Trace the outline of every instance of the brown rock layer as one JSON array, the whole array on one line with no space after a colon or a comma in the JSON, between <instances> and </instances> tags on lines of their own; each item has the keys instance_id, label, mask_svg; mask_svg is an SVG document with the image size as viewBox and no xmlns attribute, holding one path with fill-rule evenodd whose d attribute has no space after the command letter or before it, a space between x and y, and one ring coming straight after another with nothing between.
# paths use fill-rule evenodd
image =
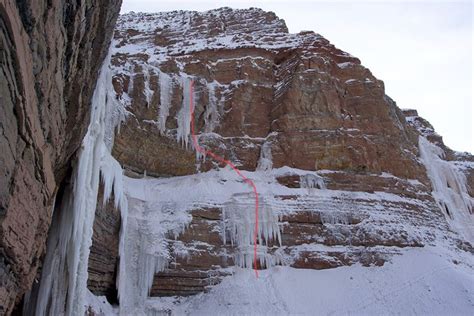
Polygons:
<instances>
[{"instance_id":1,"label":"brown rock layer","mask_svg":"<svg viewBox=\"0 0 474 316\"><path fill-rule=\"evenodd\" d=\"M60 0L46 1L23 1L1 0L0 5L0 151L0 256L0 314L9 314L32 284L40 266L58 188L66 177L73 156L79 146L88 125L90 101L99 69L107 51L121 2L117 0L86 1L74 2Z\"/></svg>"},{"instance_id":2,"label":"brown rock layer","mask_svg":"<svg viewBox=\"0 0 474 316\"><path fill-rule=\"evenodd\" d=\"M121 224L121 220L120 211L115 208L113 195L108 202L104 203L103 198L103 186L101 186L99 192L95 218L94 222L92 244L90 251L88 267L88 276L87 285L89 290L97 296L106 296L110 303L115 303L117 299L116 280L118 268L119 246L119 239Z\"/></svg>"}]
</instances>

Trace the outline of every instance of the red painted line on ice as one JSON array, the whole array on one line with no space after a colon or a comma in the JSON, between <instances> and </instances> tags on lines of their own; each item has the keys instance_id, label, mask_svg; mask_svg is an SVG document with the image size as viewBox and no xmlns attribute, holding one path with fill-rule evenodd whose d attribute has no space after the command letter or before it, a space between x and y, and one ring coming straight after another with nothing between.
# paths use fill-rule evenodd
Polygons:
<instances>
[{"instance_id":1,"label":"red painted line on ice","mask_svg":"<svg viewBox=\"0 0 474 316\"><path fill-rule=\"evenodd\" d=\"M191 81L190 90L190 97L191 131L193 143L196 150L202 154L211 156L213 159L219 162L224 163L232 168L245 182L251 186L255 195L255 218L254 241L254 268L256 276L258 279L257 258L257 248L258 226L258 216L259 202L257 189L255 183L251 180L242 174L240 170L231 162L216 154L209 150L202 148L199 144L195 133L194 110L193 97L194 85L194 81Z\"/></svg>"}]
</instances>

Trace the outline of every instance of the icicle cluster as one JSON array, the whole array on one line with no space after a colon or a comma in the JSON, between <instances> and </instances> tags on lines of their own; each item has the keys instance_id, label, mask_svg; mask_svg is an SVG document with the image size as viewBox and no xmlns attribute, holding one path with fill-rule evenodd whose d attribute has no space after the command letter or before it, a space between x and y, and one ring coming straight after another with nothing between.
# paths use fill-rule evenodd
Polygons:
<instances>
[{"instance_id":1,"label":"icicle cluster","mask_svg":"<svg viewBox=\"0 0 474 316\"><path fill-rule=\"evenodd\" d=\"M191 79L187 77L182 77L183 97L183 101L181 109L177 115L176 119L178 124L177 133L177 139L185 148L189 148L188 147L190 137L191 107L190 109L191 103L191 95L190 91L191 83ZM195 100L194 95L192 100Z\"/></svg>"},{"instance_id":2,"label":"icicle cluster","mask_svg":"<svg viewBox=\"0 0 474 316\"><path fill-rule=\"evenodd\" d=\"M345 212L329 211L331 212L321 212L320 214L321 222L324 224L340 224L347 225L351 224L352 220L352 214Z\"/></svg>"},{"instance_id":3,"label":"icicle cluster","mask_svg":"<svg viewBox=\"0 0 474 316\"><path fill-rule=\"evenodd\" d=\"M148 103L151 103L154 92L150 87L150 78L153 73L159 73L160 103L158 111L157 125L161 135L164 135L166 131L166 122L169 117L173 96L173 81L176 80L180 83L182 90L182 105L175 118L177 122L177 128L176 139L184 148L189 148L191 130L190 125L191 118L190 105L191 96L190 93L191 77L183 73L178 77L168 74L153 66L147 65L142 65L144 73L145 88L143 92ZM219 123L220 116L223 110L223 97L219 100L216 95L216 89L219 84L216 80L206 84L209 102L206 106L204 114L204 133L212 133ZM204 157L201 153L196 152L198 161ZM199 94L194 93L193 98L195 105ZM127 94L123 98L128 99L131 92L131 87ZM133 80L133 74L130 79Z\"/></svg>"},{"instance_id":4,"label":"icicle cluster","mask_svg":"<svg viewBox=\"0 0 474 316\"><path fill-rule=\"evenodd\" d=\"M300 175L300 187L302 188L313 189L311 188L325 189L326 187L323 178L317 175L313 174L306 174L304 175Z\"/></svg>"},{"instance_id":5,"label":"icicle cluster","mask_svg":"<svg viewBox=\"0 0 474 316\"><path fill-rule=\"evenodd\" d=\"M127 201L123 194L122 170L119 164L110 156L105 140L108 108L115 106L115 95L111 85L110 58L109 54L102 68L92 100L91 122L81 148L78 163L74 171L73 186L65 193L61 207L56 216L58 224L53 226L48 240L48 251L46 256L37 298L35 311L35 315L85 315L85 301L87 293L88 261L92 239L93 225L101 173L104 184L104 198L108 199L114 190L115 205L121 209L123 223L126 223L127 211ZM123 250L123 235L120 242Z\"/></svg>"},{"instance_id":6,"label":"icicle cluster","mask_svg":"<svg viewBox=\"0 0 474 316\"><path fill-rule=\"evenodd\" d=\"M159 227L160 223L140 216L130 216L126 230L127 234L125 250L121 257L126 271L120 274L119 294L120 300L120 315L137 315L142 311L152 285L155 274L163 270L167 267L170 257L168 251L168 246ZM135 204L133 209L137 210L137 205ZM131 201L133 206L134 201ZM139 209L143 206L138 206Z\"/></svg>"},{"instance_id":7,"label":"icicle cluster","mask_svg":"<svg viewBox=\"0 0 474 316\"><path fill-rule=\"evenodd\" d=\"M170 253L170 246L167 240L170 234L176 237L186 229L187 223L191 222L192 216L187 212L184 205L174 201L166 201L166 197L152 198L145 200L135 197L129 192L128 199L130 212L126 229L125 251L121 255L121 262L125 268L125 273L121 273L119 290L120 304L120 315L142 315L145 304L152 286L155 274L164 270L168 265L172 257ZM179 246L174 255L183 255L184 250L179 251ZM138 189L142 192L147 190L143 186Z\"/></svg>"},{"instance_id":8,"label":"icicle cluster","mask_svg":"<svg viewBox=\"0 0 474 316\"><path fill-rule=\"evenodd\" d=\"M431 143L425 137L419 136L419 142L420 156L425 166L433 188L433 195L438 204L450 225L468 241L474 242L474 219L473 214L474 202L468 193L465 176L457 170L448 162L442 159L445 154L443 149Z\"/></svg>"},{"instance_id":9,"label":"icicle cluster","mask_svg":"<svg viewBox=\"0 0 474 316\"><path fill-rule=\"evenodd\" d=\"M227 243L228 236L232 245L237 247L238 250L235 259L237 265L241 267L245 267L249 268L253 266L254 246L255 216L255 205L252 196L245 193L234 195L230 202L227 202L224 206L222 215L223 217L222 224L223 222L222 236L224 244ZM262 266L269 267L279 263L278 259L267 253L267 247L270 241L275 241L281 246L281 235L278 223L278 217L274 214L270 205L265 202L262 196L259 196L260 204L258 218L259 223L258 227L257 244L258 242L257 256Z\"/></svg>"}]
</instances>

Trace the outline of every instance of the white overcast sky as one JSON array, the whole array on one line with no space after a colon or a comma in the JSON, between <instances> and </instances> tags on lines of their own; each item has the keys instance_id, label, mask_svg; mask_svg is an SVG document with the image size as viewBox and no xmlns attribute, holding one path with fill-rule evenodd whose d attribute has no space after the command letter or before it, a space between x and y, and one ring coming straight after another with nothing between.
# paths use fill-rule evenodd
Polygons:
<instances>
[{"instance_id":1,"label":"white overcast sky","mask_svg":"<svg viewBox=\"0 0 474 316\"><path fill-rule=\"evenodd\" d=\"M285 20L291 33L295 33L304 30L313 30L323 36L341 49L359 58L364 66L368 67L376 77L384 81L387 95L394 99L400 108L416 108L419 114L430 121L449 147L456 150L474 153L473 68L473 6L471 0L457 1L354 1L252 0L207 1L193 0L123 0L122 13L133 11L151 12L181 10L192 10L203 11L224 6L239 8L258 7L268 11L272 11Z\"/></svg>"}]
</instances>

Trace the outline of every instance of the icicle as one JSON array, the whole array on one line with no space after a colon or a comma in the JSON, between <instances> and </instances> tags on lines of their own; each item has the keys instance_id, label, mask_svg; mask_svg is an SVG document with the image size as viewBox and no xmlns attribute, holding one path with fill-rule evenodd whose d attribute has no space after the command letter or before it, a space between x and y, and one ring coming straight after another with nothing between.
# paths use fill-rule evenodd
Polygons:
<instances>
[{"instance_id":1,"label":"icicle","mask_svg":"<svg viewBox=\"0 0 474 316\"><path fill-rule=\"evenodd\" d=\"M300 187L302 188L313 189L311 188L325 189L326 187L323 178L313 174L306 174L300 176Z\"/></svg>"},{"instance_id":2,"label":"icicle","mask_svg":"<svg viewBox=\"0 0 474 316\"><path fill-rule=\"evenodd\" d=\"M153 283L154 275L166 268L170 259L168 244L165 239L165 233L160 224L162 213L156 211L157 204L154 204L149 208L145 202L131 199L131 209L133 212L129 219L125 229L127 236L121 262L124 271L120 273L119 291L120 303L120 315L139 315L141 314Z\"/></svg>"},{"instance_id":3,"label":"icicle","mask_svg":"<svg viewBox=\"0 0 474 316\"><path fill-rule=\"evenodd\" d=\"M238 249L235 259L237 265L244 267L252 267L255 223L255 205L248 202L252 200L245 193L242 200L238 199L240 195L235 195L230 202L226 203L223 209L222 218L223 227L222 232L223 243L227 243L227 233L230 237L230 243ZM259 196L259 198L262 202L259 209L259 227L257 237L258 248L257 256L263 266L269 267L278 263L278 261L266 252L269 241L275 240L281 246L281 235L278 223L278 218L273 212L269 204L265 203L263 197Z\"/></svg>"},{"instance_id":4,"label":"icicle","mask_svg":"<svg viewBox=\"0 0 474 316\"><path fill-rule=\"evenodd\" d=\"M190 93L191 79L187 77L182 77L183 97L183 102L182 107L178 114L176 118L178 123L177 134L177 140L186 148L188 148L190 132L190 123L191 119L190 106L191 97ZM193 95L193 99L195 103L195 99ZM196 104L193 105L196 106Z\"/></svg>"},{"instance_id":5,"label":"icicle","mask_svg":"<svg viewBox=\"0 0 474 316\"><path fill-rule=\"evenodd\" d=\"M445 154L441 148L431 143L424 137L420 136L419 141L420 157L425 166L433 188L432 194L446 218L449 224L467 240L474 243L474 219L472 212L474 205L474 200L469 196L466 183L466 179L464 175L453 167L450 163L442 159Z\"/></svg>"},{"instance_id":6,"label":"icicle","mask_svg":"<svg viewBox=\"0 0 474 316\"><path fill-rule=\"evenodd\" d=\"M171 105L172 93L172 77L167 74L163 72L160 72L159 80L160 88L160 103L158 123L159 129L161 134L165 133L166 127L166 121L169 115L169 110Z\"/></svg>"},{"instance_id":7,"label":"icicle","mask_svg":"<svg viewBox=\"0 0 474 316\"><path fill-rule=\"evenodd\" d=\"M66 190L60 210L56 215L58 224L53 226L48 239L48 248L42 273L36 305L36 315L84 315L87 292L88 264L98 192L101 172L105 185L105 196L110 197L113 188L115 196L115 204L121 208L123 222L126 223L127 204L122 189L122 170L117 162L111 157L106 144L107 113L111 113L108 107L113 106L116 99L111 96L113 90L111 73L109 68L110 58L110 52L101 70L92 100L91 122L81 148L77 165L74 170L73 185L70 190ZM121 249L123 249L123 237L121 236Z\"/></svg>"},{"instance_id":8,"label":"icicle","mask_svg":"<svg viewBox=\"0 0 474 316\"><path fill-rule=\"evenodd\" d=\"M257 167L257 170L262 171L267 171L271 170L273 165L272 163L271 142L265 141L262 146L261 149L260 156Z\"/></svg>"},{"instance_id":9,"label":"icicle","mask_svg":"<svg viewBox=\"0 0 474 316\"><path fill-rule=\"evenodd\" d=\"M349 225L351 222L351 214L343 212L332 211L330 212L321 212L320 215L321 222L324 224L331 224L333 225L338 224Z\"/></svg>"}]
</instances>

